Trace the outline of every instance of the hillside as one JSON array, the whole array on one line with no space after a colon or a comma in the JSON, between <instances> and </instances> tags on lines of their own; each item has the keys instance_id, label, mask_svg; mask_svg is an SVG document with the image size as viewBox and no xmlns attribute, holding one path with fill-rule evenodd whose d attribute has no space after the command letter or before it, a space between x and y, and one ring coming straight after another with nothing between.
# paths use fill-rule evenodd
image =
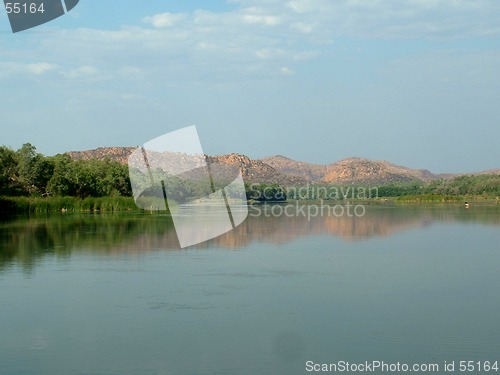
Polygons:
<instances>
[{"instance_id":1,"label":"hillside","mask_svg":"<svg viewBox=\"0 0 500 375\"><path fill-rule=\"evenodd\" d=\"M254 160L244 155L232 153L233 154L218 156L209 156L208 159L212 171L219 166L228 166L238 168L242 173L244 181L248 183L277 183L286 186L301 184L305 184L307 180L301 177L285 173L274 168L261 160ZM228 168L222 168L226 170Z\"/></svg>"},{"instance_id":2,"label":"hillside","mask_svg":"<svg viewBox=\"0 0 500 375\"><path fill-rule=\"evenodd\" d=\"M483 172L476 173L474 174L481 175L500 175L500 169L492 169L494 170L481 171Z\"/></svg>"},{"instance_id":3,"label":"hillside","mask_svg":"<svg viewBox=\"0 0 500 375\"><path fill-rule=\"evenodd\" d=\"M261 159L260 160L264 163L268 164L279 172L292 176L296 176L307 181L322 181L327 172L327 166L325 165L314 164L305 162L296 161L281 155L278 155Z\"/></svg>"},{"instance_id":4,"label":"hillside","mask_svg":"<svg viewBox=\"0 0 500 375\"><path fill-rule=\"evenodd\" d=\"M427 182L442 177L441 175L436 175L427 170L421 169L413 169L395 165L386 161L375 161L364 158L349 158L327 165L321 165L302 162L293 160L280 155L260 159L264 162L272 166L279 172L300 177L312 182L338 184L364 183L371 184L377 184L391 182L402 182L406 181L419 180Z\"/></svg>"},{"instance_id":5,"label":"hillside","mask_svg":"<svg viewBox=\"0 0 500 375\"><path fill-rule=\"evenodd\" d=\"M122 164L127 164L128 158L131 153L137 148L135 147L101 147L93 150L79 151L75 151L65 152L74 160L104 159L107 158L116 161Z\"/></svg>"},{"instance_id":6,"label":"hillside","mask_svg":"<svg viewBox=\"0 0 500 375\"><path fill-rule=\"evenodd\" d=\"M439 178L428 170L420 169L413 169L395 165L386 161L374 161L363 158L349 158L330 164L327 168L327 172L321 181L328 183L340 184L353 183L353 182L360 183L377 184L389 182L402 182L416 180L427 182Z\"/></svg>"},{"instance_id":7,"label":"hillside","mask_svg":"<svg viewBox=\"0 0 500 375\"><path fill-rule=\"evenodd\" d=\"M235 177L233 172L235 168L240 170L246 183L277 183L286 186L301 184L305 184L307 180L298 176L290 175L276 170L276 169L260 160L254 160L244 155L233 153L232 154L216 156L208 156L208 160L211 168L212 173L217 173L219 178L223 180L228 180ZM103 159L108 158L123 164L127 164L129 156L137 147L103 147L94 150L80 151L73 151L65 153L75 160ZM159 156L166 163L173 155L169 153L164 153ZM173 156L182 163L182 155L177 154Z\"/></svg>"},{"instance_id":8,"label":"hillside","mask_svg":"<svg viewBox=\"0 0 500 375\"><path fill-rule=\"evenodd\" d=\"M376 161L358 157L347 158L331 164L325 165L296 161L281 155L272 156L261 159L252 159L244 155L233 153L227 155L209 156L208 159L214 171L222 173L226 170L237 168L242 171L242 175L247 183L278 183L285 186L298 185L309 183L346 184L356 183L361 184L379 184L411 181L416 180L427 182L439 179L451 179L459 174L435 174L425 169L414 169L393 164L387 161ZM100 159L109 158L126 165L129 156L136 147L104 147L93 150L83 151L74 151L66 153L74 160ZM472 174L470 175L489 174L500 174L500 169L496 169Z\"/></svg>"}]
</instances>

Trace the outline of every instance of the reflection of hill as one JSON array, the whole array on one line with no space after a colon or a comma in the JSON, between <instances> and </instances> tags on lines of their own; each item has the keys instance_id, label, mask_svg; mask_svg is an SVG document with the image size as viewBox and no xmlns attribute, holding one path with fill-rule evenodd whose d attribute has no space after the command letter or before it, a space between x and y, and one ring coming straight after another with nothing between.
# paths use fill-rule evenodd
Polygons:
<instances>
[{"instance_id":1,"label":"reflection of hill","mask_svg":"<svg viewBox=\"0 0 500 375\"><path fill-rule=\"evenodd\" d=\"M41 259L46 256L68 257L75 252L103 254L140 254L148 251L169 250L179 250L179 245L171 219L167 216L145 214L79 215L62 215L48 217L0 222L0 271L10 265L19 264L28 271ZM479 207L467 210L460 206L446 207L413 206L407 207L368 206L363 217L334 216L314 217L308 218L301 215L290 217L285 216L275 217L271 215L255 217L256 211L250 210L252 215L236 229L210 241L197 245L198 249L220 246L228 248L240 248L257 241L277 244L289 242L304 236L329 235L349 240L369 239L373 237L388 236L407 229L422 227L437 222L462 222L500 225L500 207Z\"/></svg>"},{"instance_id":2,"label":"reflection of hill","mask_svg":"<svg viewBox=\"0 0 500 375\"><path fill-rule=\"evenodd\" d=\"M215 244L228 247L238 247L250 244L251 242L258 241L276 243L285 243L300 237L319 235L332 235L348 240L356 240L389 235L406 229L428 225L433 220L431 214L424 212L416 214L403 209L367 209L366 214L361 217L336 216L312 217L308 220L307 216L300 216L288 217L284 216L276 217L263 217L250 217L233 231L211 241Z\"/></svg>"}]
</instances>

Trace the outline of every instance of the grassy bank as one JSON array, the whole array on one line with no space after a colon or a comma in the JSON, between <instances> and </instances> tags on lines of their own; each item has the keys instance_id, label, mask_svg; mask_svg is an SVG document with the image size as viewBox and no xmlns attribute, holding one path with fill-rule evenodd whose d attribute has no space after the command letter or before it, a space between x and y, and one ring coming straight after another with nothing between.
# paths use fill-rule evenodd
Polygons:
<instances>
[{"instance_id":1,"label":"grassy bank","mask_svg":"<svg viewBox=\"0 0 500 375\"><path fill-rule=\"evenodd\" d=\"M457 195L429 194L421 194L417 195L409 195L392 198L395 202L403 202L426 203L457 203L472 202L495 205L500 204L500 198L492 196L489 197L485 196L461 195L457 196Z\"/></svg>"},{"instance_id":2,"label":"grassy bank","mask_svg":"<svg viewBox=\"0 0 500 375\"><path fill-rule=\"evenodd\" d=\"M74 212L104 212L125 211L138 210L132 197L102 197L98 198L90 197L83 199L75 197L47 197L43 198L37 197L0 197L0 214L8 215L11 214L36 213L65 212L65 211Z\"/></svg>"},{"instance_id":3,"label":"grassy bank","mask_svg":"<svg viewBox=\"0 0 500 375\"><path fill-rule=\"evenodd\" d=\"M396 196L395 200L401 202L462 202L467 201L466 197L462 196L458 196L438 194L421 194L417 195L409 195L397 197Z\"/></svg>"}]
</instances>

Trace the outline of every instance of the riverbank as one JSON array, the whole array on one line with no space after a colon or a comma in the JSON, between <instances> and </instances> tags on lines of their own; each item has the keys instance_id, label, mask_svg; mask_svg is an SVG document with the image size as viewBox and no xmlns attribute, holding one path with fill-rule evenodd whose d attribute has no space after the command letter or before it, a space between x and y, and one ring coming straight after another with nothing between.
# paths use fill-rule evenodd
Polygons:
<instances>
[{"instance_id":1,"label":"riverbank","mask_svg":"<svg viewBox=\"0 0 500 375\"><path fill-rule=\"evenodd\" d=\"M74 197L0 197L0 215L10 215L30 213L42 214L42 213L65 212L100 212L135 211L140 210L136 207L133 197L89 197L85 199Z\"/></svg>"},{"instance_id":2,"label":"riverbank","mask_svg":"<svg viewBox=\"0 0 500 375\"><path fill-rule=\"evenodd\" d=\"M135 204L133 197L89 197L85 198L69 197L0 197L0 216L6 216L20 214L41 214L59 212L108 212L141 211ZM335 200L324 200L325 204L338 202L336 203L341 204L347 202L368 205L391 204L462 204L468 202L472 205L500 205L500 197L466 196L458 196L430 194L406 196L365 199ZM302 204L314 204L317 200L297 200ZM277 203L295 202L294 198L289 200ZM272 202L258 202L262 204L270 203Z\"/></svg>"}]
</instances>

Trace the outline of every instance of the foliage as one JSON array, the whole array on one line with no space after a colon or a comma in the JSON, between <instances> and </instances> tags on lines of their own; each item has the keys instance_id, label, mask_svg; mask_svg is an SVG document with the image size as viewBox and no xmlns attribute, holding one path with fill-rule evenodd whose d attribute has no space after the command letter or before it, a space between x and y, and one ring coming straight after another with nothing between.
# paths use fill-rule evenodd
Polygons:
<instances>
[{"instance_id":1,"label":"foliage","mask_svg":"<svg viewBox=\"0 0 500 375\"><path fill-rule=\"evenodd\" d=\"M378 187L378 197L397 197L402 196L423 194L425 190L425 185L420 181L412 181L410 182L404 182L396 183L384 184Z\"/></svg>"},{"instance_id":2,"label":"foliage","mask_svg":"<svg viewBox=\"0 0 500 375\"><path fill-rule=\"evenodd\" d=\"M84 199L76 197L67 197L6 197L0 198L0 212L8 212L14 214L34 213L38 214L42 213L61 212L110 212L138 210L132 197L88 197Z\"/></svg>"},{"instance_id":3,"label":"foliage","mask_svg":"<svg viewBox=\"0 0 500 375\"><path fill-rule=\"evenodd\" d=\"M131 196L131 190L127 167L109 159L101 160L94 159L90 160L73 160L67 155L58 155L51 157L47 157L37 152L34 146L28 143L16 151L6 147L0 147L0 195L40 197L47 196L70 196L82 198L91 197L108 197Z\"/></svg>"},{"instance_id":4,"label":"foliage","mask_svg":"<svg viewBox=\"0 0 500 375\"><path fill-rule=\"evenodd\" d=\"M0 147L0 194L11 195L17 195L19 188L17 178L17 165L18 165L16 152L9 148L5 147Z\"/></svg>"},{"instance_id":5,"label":"foliage","mask_svg":"<svg viewBox=\"0 0 500 375\"><path fill-rule=\"evenodd\" d=\"M461 196L445 195L439 194L422 194L418 195L411 195L401 196L397 198L398 201L411 202L435 202L433 203L442 202L460 202L465 199Z\"/></svg>"},{"instance_id":6,"label":"foliage","mask_svg":"<svg viewBox=\"0 0 500 375\"><path fill-rule=\"evenodd\" d=\"M434 195L454 197L465 196L472 196L495 197L500 196L500 175L490 174L482 175L466 175L460 176L450 179L443 179L437 180L427 183L417 181L393 184L385 184L378 187L379 197L394 197L413 196L426 195L430 196Z\"/></svg>"},{"instance_id":7,"label":"foliage","mask_svg":"<svg viewBox=\"0 0 500 375\"><path fill-rule=\"evenodd\" d=\"M264 202L265 201L285 201L287 198L287 193L282 187L277 184L246 184L245 187L247 199L252 200Z\"/></svg>"},{"instance_id":8,"label":"foliage","mask_svg":"<svg viewBox=\"0 0 500 375\"><path fill-rule=\"evenodd\" d=\"M38 153L34 145L27 143L16 151L4 146L0 146L0 196L19 197L28 197L32 199L0 200L0 212L6 212L14 206L23 211L38 211L42 212L72 208L91 211L100 210L112 210L123 205L127 208L133 200L129 198L125 204L117 199L121 197L131 197L132 193L128 167L110 159L72 160L66 153L48 157ZM406 197L417 200L451 199L466 196L500 197L500 175L465 175L449 179L442 179L429 182L416 181L382 184L376 188L378 197ZM285 190L279 184L246 184L246 194L249 199L260 201L283 201L287 199L342 199L360 195L354 186L346 187L336 187L332 185L314 185ZM163 196L155 197L154 193L165 188L168 197L179 202L205 197L212 193L212 188L202 179L193 179L189 180L155 175L157 181L164 181L162 189L150 189L152 193L148 195L148 190L144 189L146 196L163 200ZM150 186L150 176L142 176L145 186ZM45 201L33 198L51 197L53 199ZM64 197L73 197L79 199L69 201ZM98 198L116 198L116 201ZM154 175L163 171L153 171ZM365 198L373 197L370 193ZM224 185L214 187L221 189ZM360 187L362 192L367 188Z\"/></svg>"},{"instance_id":9,"label":"foliage","mask_svg":"<svg viewBox=\"0 0 500 375\"><path fill-rule=\"evenodd\" d=\"M488 174L483 175L463 175L450 180L440 180L432 182L429 186L429 191L433 191L438 194L444 194L457 196L458 195L491 196L500 197L500 175Z\"/></svg>"},{"instance_id":10,"label":"foliage","mask_svg":"<svg viewBox=\"0 0 500 375\"><path fill-rule=\"evenodd\" d=\"M25 272L31 272L40 259L46 256L58 256L65 257L76 249L88 252L100 252L104 250L109 253L138 252L144 251L134 242L139 239L162 237L173 230L173 220L167 216L157 216L136 212L110 214L104 213L63 213L48 215L37 215L33 217L25 215L18 216L15 220L0 222L0 236L2 247L0 254L0 272L14 264L19 264ZM176 236L169 236L172 246L178 246ZM132 198L120 198L129 200Z\"/></svg>"}]
</instances>

